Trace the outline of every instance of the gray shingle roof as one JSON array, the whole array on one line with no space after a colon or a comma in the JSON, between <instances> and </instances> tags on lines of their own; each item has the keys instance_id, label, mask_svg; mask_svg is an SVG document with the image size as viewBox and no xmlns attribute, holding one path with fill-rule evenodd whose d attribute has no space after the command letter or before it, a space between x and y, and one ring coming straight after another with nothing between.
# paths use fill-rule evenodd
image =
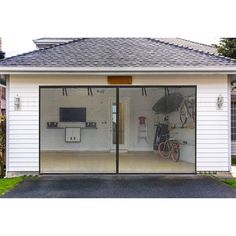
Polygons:
<instances>
[{"instance_id":1,"label":"gray shingle roof","mask_svg":"<svg viewBox=\"0 0 236 236\"><path fill-rule=\"evenodd\" d=\"M183 47L187 47L187 48L205 52L210 53L217 55L219 54L216 47L209 45L201 43L195 42L188 40L180 38L176 38L172 37L174 38L156 38L157 40L168 43ZM75 40L80 38L57 38L53 37L55 38L41 38L33 40L38 49L44 48L51 47L51 46L61 44Z\"/></svg>"},{"instance_id":2,"label":"gray shingle roof","mask_svg":"<svg viewBox=\"0 0 236 236\"><path fill-rule=\"evenodd\" d=\"M8 58L4 60L0 61L0 67L66 67L70 68L77 67L81 68L84 67L132 67L175 68L190 68L225 67L236 67L236 60L216 55L212 53L203 51L197 49L179 45L173 42L169 42L163 39L137 38L85 38L81 39L76 39L69 42L44 49L36 50L31 52Z\"/></svg>"}]
</instances>

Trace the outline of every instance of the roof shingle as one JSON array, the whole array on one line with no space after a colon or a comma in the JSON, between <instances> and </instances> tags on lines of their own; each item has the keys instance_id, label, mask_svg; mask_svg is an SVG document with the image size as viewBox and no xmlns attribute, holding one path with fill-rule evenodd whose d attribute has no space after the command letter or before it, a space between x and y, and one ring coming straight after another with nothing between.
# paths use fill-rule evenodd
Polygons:
<instances>
[{"instance_id":1,"label":"roof shingle","mask_svg":"<svg viewBox=\"0 0 236 236\"><path fill-rule=\"evenodd\" d=\"M12 57L0 61L0 67L72 67L113 67L117 68L124 67L135 67L172 68L205 67L236 67L236 60L220 56L194 48L189 47L185 45L181 46L176 43L165 40L146 38L84 38L82 39L78 39L62 44L43 49L38 50Z\"/></svg>"}]
</instances>

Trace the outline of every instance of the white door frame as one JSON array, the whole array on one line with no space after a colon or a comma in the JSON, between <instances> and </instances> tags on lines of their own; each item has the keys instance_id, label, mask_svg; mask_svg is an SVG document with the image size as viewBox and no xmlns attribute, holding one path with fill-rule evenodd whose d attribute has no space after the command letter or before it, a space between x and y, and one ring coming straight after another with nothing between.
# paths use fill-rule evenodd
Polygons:
<instances>
[{"instance_id":1,"label":"white door frame","mask_svg":"<svg viewBox=\"0 0 236 236\"><path fill-rule=\"evenodd\" d=\"M120 97L119 100L119 102L124 102L125 104L125 124L124 133L125 137L124 144L119 144L119 150L122 151L127 151L129 148L129 129L130 111L130 101L129 97ZM114 151L116 149L116 145L114 144L113 143L113 136L112 119L112 105L115 101L116 103L116 97L110 97L109 100L109 116L110 134L110 147L111 151Z\"/></svg>"}]
</instances>

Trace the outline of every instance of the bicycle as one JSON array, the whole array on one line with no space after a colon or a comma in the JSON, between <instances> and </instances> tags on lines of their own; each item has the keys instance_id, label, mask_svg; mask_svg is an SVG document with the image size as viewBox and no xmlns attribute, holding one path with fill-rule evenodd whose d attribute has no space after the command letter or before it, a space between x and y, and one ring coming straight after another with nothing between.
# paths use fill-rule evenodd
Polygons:
<instances>
[{"instance_id":1,"label":"bicycle","mask_svg":"<svg viewBox=\"0 0 236 236\"><path fill-rule=\"evenodd\" d=\"M173 161L177 162L179 160L180 156L180 144L177 140L170 138L165 141L160 143L158 146L158 151L160 155L164 158L165 158L169 159L170 157Z\"/></svg>"},{"instance_id":2,"label":"bicycle","mask_svg":"<svg viewBox=\"0 0 236 236\"><path fill-rule=\"evenodd\" d=\"M163 135L166 136L166 140L162 142L158 145L158 151L160 155L164 158L170 158L174 161L176 162L179 161L180 155L180 145L188 144L187 143L187 141L183 141L181 142L173 138L168 138L168 135Z\"/></svg>"},{"instance_id":3,"label":"bicycle","mask_svg":"<svg viewBox=\"0 0 236 236\"><path fill-rule=\"evenodd\" d=\"M184 127L184 126L187 122L188 118L190 117L192 118L194 123L195 123L196 116L195 113L195 98L193 97L188 97L186 98L185 98L181 106L180 107L179 114L180 112L180 120L182 124L182 127Z\"/></svg>"}]
</instances>

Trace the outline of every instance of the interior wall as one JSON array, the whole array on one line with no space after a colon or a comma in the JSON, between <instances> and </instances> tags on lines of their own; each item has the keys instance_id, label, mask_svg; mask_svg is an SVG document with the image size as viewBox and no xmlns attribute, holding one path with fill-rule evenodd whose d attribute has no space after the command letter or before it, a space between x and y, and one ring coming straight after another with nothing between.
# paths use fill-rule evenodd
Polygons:
<instances>
[{"instance_id":1,"label":"interior wall","mask_svg":"<svg viewBox=\"0 0 236 236\"><path fill-rule=\"evenodd\" d=\"M111 132L111 99L115 100L115 89L108 89L106 88L104 93L98 93L96 88L93 89L94 96L87 96L87 89L80 89L67 89L68 93L68 96L62 96L62 89L41 89L41 144L42 150L62 150L83 151L88 150L92 151L99 150L106 151L112 149L111 144L112 133ZM145 97L141 97L141 89L137 89L130 97L128 92L123 94L128 98L128 107L129 111L128 122L124 125L129 125L127 143L128 141L128 150L139 151L137 150L149 151L153 150L153 143L155 132L153 128L155 122L156 116L151 109L156 100L163 96L163 91L159 88L159 93L154 96L153 92L149 92L149 96ZM93 121L97 123L97 129L81 129L81 143L65 143L64 130L62 129L47 129L47 122L59 122L59 107L87 107L87 121ZM144 115L148 118L148 143L138 142L138 117ZM58 126L67 127L75 127L81 124L74 122L60 122Z\"/></svg>"},{"instance_id":2,"label":"interior wall","mask_svg":"<svg viewBox=\"0 0 236 236\"><path fill-rule=\"evenodd\" d=\"M155 134L156 128L156 124L165 122L164 119L165 116L161 114L156 114L152 109L153 105L163 96L165 95L164 87L155 88L146 88L147 96L141 96L141 89L126 89L120 90L120 98L129 98L130 103L129 128L129 138L128 142L129 150L140 151L153 151L153 145ZM168 113L169 125L171 127L176 126L176 128L170 130L170 137L180 141L181 143L185 142L187 143L180 146L180 160L195 163L195 128L196 128L191 119L188 119L187 127L181 128L182 125L180 120L179 109L175 112ZM147 140L143 139L138 139L138 116L142 116L146 117L147 125ZM186 87L182 88L172 87L169 89L170 93L179 92L185 97L190 96L195 96L195 87Z\"/></svg>"},{"instance_id":3,"label":"interior wall","mask_svg":"<svg viewBox=\"0 0 236 236\"><path fill-rule=\"evenodd\" d=\"M111 134L110 129L111 127L109 110L110 106L110 102L109 98L115 98L115 89L107 89L105 94L96 93L97 89L93 89L94 96L87 96L87 89L67 89L68 96L62 96L62 89L55 88L53 89L41 89L41 144L42 150L61 150L80 151L91 150L89 151L98 150L110 150L110 136ZM96 122L97 124L97 129L81 129L81 143L65 143L65 129L47 129L47 122L58 122L60 127L80 127L82 124L75 122L59 122L59 109L61 107L86 107L87 121Z\"/></svg>"},{"instance_id":4,"label":"interior wall","mask_svg":"<svg viewBox=\"0 0 236 236\"><path fill-rule=\"evenodd\" d=\"M148 96L142 96L141 88L134 88L130 89L120 89L120 98L126 98L128 102L128 107L129 111L128 118L128 149L135 151L153 151L153 144L155 133L154 125L156 122L157 116L152 109L152 107L158 99L160 99L164 95L163 88L148 89ZM147 134L148 132L147 142L143 139L138 139L138 130L139 122L138 117L145 116L147 119Z\"/></svg>"},{"instance_id":5,"label":"interior wall","mask_svg":"<svg viewBox=\"0 0 236 236\"><path fill-rule=\"evenodd\" d=\"M176 126L176 128L172 129L171 128L170 136L178 140L182 143L180 146L180 160L189 162L194 163L195 163L195 148L196 138L195 133L196 125L193 120L193 119L189 117L186 124L185 125L183 129L180 118L180 114L179 111L175 111L177 112L173 112L167 117L169 117L169 121L171 126ZM189 88L179 88L175 89L175 92L178 92L182 94L185 98L189 96L194 96L195 98L195 88L191 87L193 88L187 87Z\"/></svg>"}]
</instances>

